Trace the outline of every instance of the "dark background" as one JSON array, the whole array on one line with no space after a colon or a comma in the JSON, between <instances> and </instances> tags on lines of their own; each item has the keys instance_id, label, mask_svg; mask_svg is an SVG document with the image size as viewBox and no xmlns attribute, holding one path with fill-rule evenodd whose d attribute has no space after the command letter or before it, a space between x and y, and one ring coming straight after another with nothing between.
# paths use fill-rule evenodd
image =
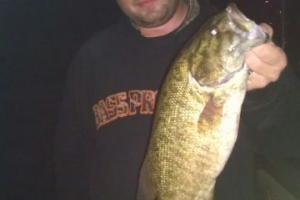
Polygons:
<instances>
[{"instance_id":1,"label":"dark background","mask_svg":"<svg viewBox=\"0 0 300 200\"><path fill-rule=\"evenodd\" d=\"M94 34L117 20L121 14L114 0L92 0L86 1L72 0L0 0L0 125L0 156L1 160L0 167L0 200L26 199L35 200L42 200L53 199L55 177L53 172L52 149L52 141L59 111L67 68L72 57L84 41ZM297 38L300 33L299 6L296 0L271 0L267 3L261 0L243 1L236 0L245 13L259 22L266 21L272 24L276 31L275 38L278 44L284 46L289 56L290 66L296 73L300 75L299 43ZM228 3L224 0L214 0L215 6L222 8Z\"/></svg>"}]
</instances>

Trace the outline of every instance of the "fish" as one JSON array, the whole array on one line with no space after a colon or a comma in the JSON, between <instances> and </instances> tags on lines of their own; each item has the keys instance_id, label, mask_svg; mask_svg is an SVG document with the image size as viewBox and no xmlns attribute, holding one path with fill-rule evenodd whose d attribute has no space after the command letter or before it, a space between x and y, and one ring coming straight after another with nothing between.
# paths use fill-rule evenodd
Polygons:
<instances>
[{"instance_id":1,"label":"fish","mask_svg":"<svg viewBox=\"0 0 300 200\"><path fill-rule=\"evenodd\" d=\"M261 27L244 15L234 3L230 3L225 9L215 15L205 22L181 50L172 63L160 90L153 122L152 132L140 172L136 200L213 200L215 186L217 178L222 171L231 153L237 138L241 108L246 91L246 84L249 70L245 62L245 54L248 50L268 41L268 34L263 31Z\"/></svg>"}]
</instances>

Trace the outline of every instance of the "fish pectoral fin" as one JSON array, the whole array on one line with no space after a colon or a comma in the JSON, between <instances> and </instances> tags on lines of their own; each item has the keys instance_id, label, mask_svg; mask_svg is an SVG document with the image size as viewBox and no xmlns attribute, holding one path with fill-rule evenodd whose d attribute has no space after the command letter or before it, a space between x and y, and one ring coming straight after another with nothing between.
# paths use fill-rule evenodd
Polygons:
<instances>
[{"instance_id":1,"label":"fish pectoral fin","mask_svg":"<svg viewBox=\"0 0 300 200\"><path fill-rule=\"evenodd\" d=\"M199 118L198 125L198 129L200 133L207 133L211 132L217 128L220 124L222 116L223 106L222 104L217 104L212 95L206 104Z\"/></svg>"}]
</instances>

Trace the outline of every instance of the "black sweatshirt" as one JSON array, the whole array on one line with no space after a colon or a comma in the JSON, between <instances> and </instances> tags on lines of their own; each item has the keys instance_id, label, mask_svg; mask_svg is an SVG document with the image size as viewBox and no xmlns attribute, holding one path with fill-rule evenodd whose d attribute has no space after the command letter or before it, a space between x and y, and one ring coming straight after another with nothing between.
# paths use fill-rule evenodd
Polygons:
<instances>
[{"instance_id":1,"label":"black sweatshirt","mask_svg":"<svg viewBox=\"0 0 300 200\"><path fill-rule=\"evenodd\" d=\"M55 139L55 154L57 182L57 200L134 200L135 196L139 172L143 160L151 130L151 125L157 94L166 73L175 55L183 45L213 12L209 6L201 5L200 16L182 30L157 38L144 38L131 25L126 19L121 19L119 23L97 34L83 46L73 61L69 71L64 101L57 133ZM264 131L278 121L284 111L285 98L279 98L281 91L278 86L271 86L262 92L250 94L246 97L240 128L239 138L233 153L226 167L218 181L216 192L216 199L245 200L254 199L253 174L253 141L248 133L254 130Z\"/></svg>"}]
</instances>

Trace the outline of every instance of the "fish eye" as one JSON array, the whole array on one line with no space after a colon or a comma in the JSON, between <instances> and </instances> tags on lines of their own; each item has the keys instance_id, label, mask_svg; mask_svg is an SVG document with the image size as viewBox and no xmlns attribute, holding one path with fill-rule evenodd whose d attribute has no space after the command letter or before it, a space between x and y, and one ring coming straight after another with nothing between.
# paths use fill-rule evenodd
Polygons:
<instances>
[{"instance_id":1,"label":"fish eye","mask_svg":"<svg viewBox=\"0 0 300 200\"><path fill-rule=\"evenodd\" d=\"M213 35L214 36L218 34L218 29L217 28L213 28L210 32L212 36Z\"/></svg>"}]
</instances>

